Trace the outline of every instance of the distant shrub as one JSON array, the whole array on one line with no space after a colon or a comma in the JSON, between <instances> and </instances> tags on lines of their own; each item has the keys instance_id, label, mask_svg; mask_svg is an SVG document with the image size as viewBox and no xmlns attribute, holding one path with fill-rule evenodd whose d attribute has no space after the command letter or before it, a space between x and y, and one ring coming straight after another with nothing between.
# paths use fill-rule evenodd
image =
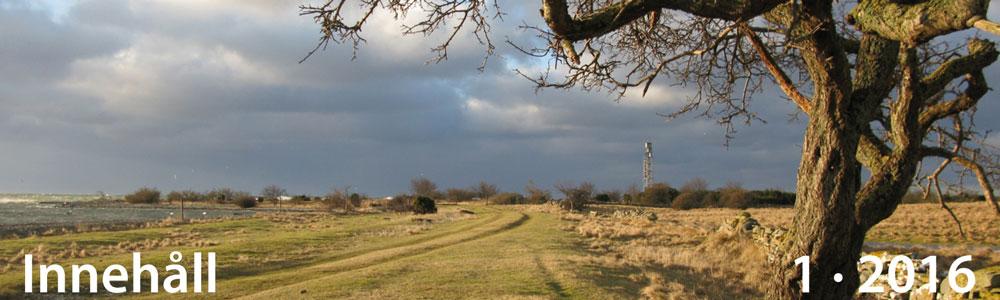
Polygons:
<instances>
[{"instance_id":1,"label":"distant shrub","mask_svg":"<svg viewBox=\"0 0 1000 300\"><path fill-rule=\"evenodd\" d=\"M335 188L322 199L323 204L325 204L329 210L341 210L345 212L351 212L360 207L361 203L361 195L356 193L348 194L347 188Z\"/></svg>"},{"instance_id":2,"label":"distant shrub","mask_svg":"<svg viewBox=\"0 0 1000 300\"><path fill-rule=\"evenodd\" d=\"M566 210L577 211L581 211L586 209L587 201L591 199L592 197L594 187L592 183L584 182L578 185L567 183L556 184L556 189L563 193L565 197L560 203L561 207Z\"/></svg>"},{"instance_id":3,"label":"distant shrub","mask_svg":"<svg viewBox=\"0 0 1000 300\"><path fill-rule=\"evenodd\" d=\"M685 210L697 208L705 207L704 201L707 195L708 197L710 192L702 190L700 191L684 192L679 195L672 201L671 206L672 208L680 210Z\"/></svg>"},{"instance_id":4,"label":"distant shrub","mask_svg":"<svg viewBox=\"0 0 1000 300\"><path fill-rule=\"evenodd\" d=\"M506 205L521 204L525 204L526 200L524 196L518 193L508 192L506 193L501 193L490 198L488 203L495 204Z\"/></svg>"},{"instance_id":5,"label":"distant shrub","mask_svg":"<svg viewBox=\"0 0 1000 300\"><path fill-rule=\"evenodd\" d=\"M481 181L477 184L470 188L470 190L474 191L477 197L483 200L486 200L499 193L497 186L489 183L485 181Z\"/></svg>"},{"instance_id":6,"label":"distant shrub","mask_svg":"<svg viewBox=\"0 0 1000 300\"><path fill-rule=\"evenodd\" d=\"M389 211L400 212L405 212L413 210L413 203L414 197L409 195L403 194L399 194L388 199L382 202L384 208Z\"/></svg>"},{"instance_id":7,"label":"distant shrub","mask_svg":"<svg viewBox=\"0 0 1000 300\"><path fill-rule=\"evenodd\" d=\"M607 203L611 201L611 197L608 194L602 193L594 196L594 201L596 202Z\"/></svg>"},{"instance_id":8,"label":"distant shrub","mask_svg":"<svg viewBox=\"0 0 1000 300\"><path fill-rule=\"evenodd\" d=\"M256 207L258 205L258 201L257 198L249 195L240 195L233 201L235 205L241 208L247 209L248 208Z\"/></svg>"},{"instance_id":9,"label":"distant shrub","mask_svg":"<svg viewBox=\"0 0 1000 300\"><path fill-rule=\"evenodd\" d=\"M453 201L468 201L472 200L477 196L476 192L470 189L456 188L450 188L446 190L446 199Z\"/></svg>"},{"instance_id":10,"label":"distant shrub","mask_svg":"<svg viewBox=\"0 0 1000 300\"><path fill-rule=\"evenodd\" d=\"M205 196L201 193L191 190L186 190L182 191L173 191L167 194L167 201L172 202L182 202L180 201L189 202L196 202L205 200Z\"/></svg>"},{"instance_id":11,"label":"distant shrub","mask_svg":"<svg viewBox=\"0 0 1000 300\"><path fill-rule=\"evenodd\" d=\"M356 208L360 208L365 197L360 194L356 193L352 193L349 197L349 200L352 207Z\"/></svg>"},{"instance_id":12,"label":"distant shrub","mask_svg":"<svg viewBox=\"0 0 1000 300\"><path fill-rule=\"evenodd\" d=\"M417 214L433 214L437 212L436 204L434 200L428 197L423 196L419 196L414 199L413 205L413 212Z\"/></svg>"},{"instance_id":13,"label":"distant shrub","mask_svg":"<svg viewBox=\"0 0 1000 300\"><path fill-rule=\"evenodd\" d=\"M637 197L631 199L631 201L635 201L636 204L651 206L670 206L672 202L678 196L679 191L665 183L659 182L661 183L654 183L646 187L645 191L639 193Z\"/></svg>"},{"instance_id":14,"label":"distant shrub","mask_svg":"<svg viewBox=\"0 0 1000 300\"><path fill-rule=\"evenodd\" d=\"M297 204L299 204L312 201L312 197L311 197L307 195L297 195L292 197L289 201L289 202Z\"/></svg>"},{"instance_id":15,"label":"distant shrub","mask_svg":"<svg viewBox=\"0 0 1000 300\"><path fill-rule=\"evenodd\" d=\"M150 204L159 203L161 194L159 190L152 188L143 187L130 194L129 194L124 197L126 202L136 204Z\"/></svg>"},{"instance_id":16,"label":"distant shrub","mask_svg":"<svg viewBox=\"0 0 1000 300\"><path fill-rule=\"evenodd\" d=\"M237 192L229 188L216 188L206 193L205 196L208 200L223 204L229 203L233 201L237 198Z\"/></svg>"},{"instance_id":17,"label":"distant shrub","mask_svg":"<svg viewBox=\"0 0 1000 300\"><path fill-rule=\"evenodd\" d=\"M751 195L737 183L731 183L720 189L718 193L719 197L720 206L730 208L745 209L753 205Z\"/></svg>"},{"instance_id":18,"label":"distant shrub","mask_svg":"<svg viewBox=\"0 0 1000 300\"><path fill-rule=\"evenodd\" d=\"M526 195L525 202L528 204L543 204L548 202L552 200L551 193L547 190L537 187L531 180L525 188Z\"/></svg>"},{"instance_id":19,"label":"distant shrub","mask_svg":"<svg viewBox=\"0 0 1000 300\"><path fill-rule=\"evenodd\" d=\"M774 189L769 189L767 190L761 190L749 192L752 202L757 205L768 206L790 206L795 204L795 193L787 192Z\"/></svg>"},{"instance_id":20,"label":"distant shrub","mask_svg":"<svg viewBox=\"0 0 1000 300\"><path fill-rule=\"evenodd\" d=\"M595 201L620 203L622 201L622 191L618 190L604 190L597 194L598 195L593 197Z\"/></svg>"}]
</instances>

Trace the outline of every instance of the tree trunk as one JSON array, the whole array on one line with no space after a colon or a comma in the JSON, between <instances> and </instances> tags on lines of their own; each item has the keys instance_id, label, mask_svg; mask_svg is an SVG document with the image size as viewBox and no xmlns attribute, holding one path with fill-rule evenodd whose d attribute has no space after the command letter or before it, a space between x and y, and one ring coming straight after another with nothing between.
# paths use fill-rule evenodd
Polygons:
<instances>
[{"instance_id":1,"label":"tree trunk","mask_svg":"<svg viewBox=\"0 0 1000 300\"><path fill-rule=\"evenodd\" d=\"M797 177L797 196L793 223L774 263L774 280L768 292L771 299L851 299L859 285L859 277L856 263L864 240L864 230L857 225L855 214L855 202L861 179L861 166L856 157L862 127L851 104L852 86L849 64L843 51L835 40L837 36L828 15L820 15L816 20L804 20L804 24L812 21L820 29L803 43L803 57L814 83L813 100L802 148L802 155ZM809 293L802 293L802 269L794 263L800 256L809 256ZM842 282L834 282L836 273L841 275ZM811 8L817 12L823 8Z\"/></svg>"},{"instance_id":2,"label":"tree trunk","mask_svg":"<svg viewBox=\"0 0 1000 300\"><path fill-rule=\"evenodd\" d=\"M797 195L793 225L781 250L782 256L775 261L774 279L779 281L771 284L770 298L781 299L850 299L859 285L859 277L856 263L859 256L864 238L864 231L860 230L855 220L854 202L860 183L860 166L855 157L859 134L846 117L847 95L839 94L828 94L818 97L804 137L802 158L798 172ZM810 256L809 293L802 293L801 286L802 275L800 267L793 261L802 256ZM836 284L834 277L839 272L843 280Z\"/></svg>"}]
</instances>

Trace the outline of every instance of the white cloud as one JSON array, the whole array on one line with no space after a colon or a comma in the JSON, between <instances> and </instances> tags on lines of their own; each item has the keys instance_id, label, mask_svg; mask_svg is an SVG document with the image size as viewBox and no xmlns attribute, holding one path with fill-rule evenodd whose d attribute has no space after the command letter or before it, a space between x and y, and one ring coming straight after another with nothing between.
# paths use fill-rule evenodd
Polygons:
<instances>
[{"instance_id":1,"label":"white cloud","mask_svg":"<svg viewBox=\"0 0 1000 300\"><path fill-rule=\"evenodd\" d=\"M281 73L247 59L239 53L222 45L202 45L151 34L136 39L131 46L113 54L79 60L73 63L68 77L62 81L62 86L74 91L103 100L107 110L117 113L150 117L170 117L174 111L185 110L184 103L197 105L199 101L214 101L189 93L190 84L196 84L201 88L225 90L251 86L272 86L289 84ZM189 99L193 96L201 99Z\"/></svg>"}]
</instances>

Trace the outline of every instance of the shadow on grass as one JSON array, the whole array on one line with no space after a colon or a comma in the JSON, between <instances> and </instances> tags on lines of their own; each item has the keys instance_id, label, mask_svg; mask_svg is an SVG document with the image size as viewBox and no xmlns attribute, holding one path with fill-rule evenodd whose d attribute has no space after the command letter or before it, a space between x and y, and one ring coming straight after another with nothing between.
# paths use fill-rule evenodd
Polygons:
<instances>
[{"instance_id":1,"label":"shadow on grass","mask_svg":"<svg viewBox=\"0 0 1000 300\"><path fill-rule=\"evenodd\" d=\"M570 296L560 282L555 278L550 269L543 264L539 256L533 256L533 260L541 275L543 276L545 285L556 295L561 299L566 299Z\"/></svg>"},{"instance_id":2,"label":"shadow on grass","mask_svg":"<svg viewBox=\"0 0 1000 300\"><path fill-rule=\"evenodd\" d=\"M598 259L586 261L579 267L585 276L580 276L581 279L590 280L593 284L622 298L644 298L643 290L652 285L658 285L658 289L674 292L670 287L679 285L683 286L683 296L695 295L699 298L710 299L759 299L764 296L757 291L744 286L738 281L732 277L713 274L712 270L700 270L680 265L671 265L665 266L655 263L647 262L640 265L612 263L602 263L600 258L616 254L591 250L587 250L587 254ZM660 275L661 282L652 282L647 273L654 273ZM586 250L586 245L581 241L579 246Z\"/></svg>"}]
</instances>

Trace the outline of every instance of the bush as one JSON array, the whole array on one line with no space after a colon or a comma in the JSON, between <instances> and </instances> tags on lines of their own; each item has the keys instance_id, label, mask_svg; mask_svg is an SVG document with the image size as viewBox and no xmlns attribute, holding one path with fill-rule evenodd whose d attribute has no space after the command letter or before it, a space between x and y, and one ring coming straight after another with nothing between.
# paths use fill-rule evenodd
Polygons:
<instances>
[{"instance_id":1,"label":"bush","mask_svg":"<svg viewBox=\"0 0 1000 300\"><path fill-rule=\"evenodd\" d=\"M433 214L437 212L436 204L434 200L428 197L422 196L418 196L413 203L413 212L417 214Z\"/></svg>"},{"instance_id":2,"label":"bush","mask_svg":"<svg viewBox=\"0 0 1000 300\"><path fill-rule=\"evenodd\" d=\"M217 188L206 193L205 196L208 200L214 201L218 203L223 204L229 203L237 199L237 192L229 188Z\"/></svg>"},{"instance_id":3,"label":"bush","mask_svg":"<svg viewBox=\"0 0 1000 300\"><path fill-rule=\"evenodd\" d=\"M720 206L729 208L746 209L752 205L752 200L749 193L738 184L731 183L719 190L719 198Z\"/></svg>"},{"instance_id":4,"label":"bush","mask_svg":"<svg viewBox=\"0 0 1000 300\"><path fill-rule=\"evenodd\" d=\"M399 194L388 199L383 202L385 209L389 211L402 212L413 211L413 197L405 194Z\"/></svg>"},{"instance_id":5,"label":"bush","mask_svg":"<svg viewBox=\"0 0 1000 300\"><path fill-rule=\"evenodd\" d=\"M542 189L538 187L531 180L525 188L526 196L525 202L529 204L543 204L548 202L552 200L551 193L547 190Z\"/></svg>"},{"instance_id":6,"label":"bush","mask_svg":"<svg viewBox=\"0 0 1000 300\"><path fill-rule=\"evenodd\" d=\"M769 206L790 206L795 204L795 193L786 192L774 189L768 189L770 190L756 191L749 192L752 202L758 205Z\"/></svg>"},{"instance_id":7,"label":"bush","mask_svg":"<svg viewBox=\"0 0 1000 300\"><path fill-rule=\"evenodd\" d=\"M336 210L342 210L345 212L351 212L360 207L361 205L361 195L356 193L348 194L347 188L335 188L322 199L323 204L325 204L330 211Z\"/></svg>"},{"instance_id":8,"label":"bush","mask_svg":"<svg viewBox=\"0 0 1000 300\"><path fill-rule=\"evenodd\" d=\"M704 200L709 193L703 190L701 191L685 192L680 194L672 201L671 206L672 208L680 210L685 210L704 207Z\"/></svg>"},{"instance_id":9,"label":"bush","mask_svg":"<svg viewBox=\"0 0 1000 300\"><path fill-rule=\"evenodd\" d=\"M498 193L498 189L495 184L491 184L485 181L481 181L477 184L470 188L471 190L475 192L477 197L478 197L482 200L487 200Z\"/></svg>"},{"instance_id":10,"label":"bush","mask_svg":"<svg viewBox=\"0 0 1000 300\"><path fill-rule=\"evenodd\" d=\"M132 193L124 197L126 202L136 204L154 204L160 202L160 191L154 188L143 187Z\"/></svg>"},{"instance_id":11,"label":"bush","mask_svg":"<svg viewBox=\"0 0 1000 300\"><path fill-rule=\"evenodd\" d=\"M167 201L172 202L178 202L182 201L186 202L190 202L205 201L205 196L198 192L190 190L185 190L183 191L173 191L167 194Z\"/></svg>"},{"instance_id":12,"label":"bush","mask_svg":"<svg viewBox=\"0 0 1000 300\"><path fill-rule=\"evenodd\" d=\"M365 197L360 194L356 193L352 193L349 198L351 206L355 208L360 208Z\"/></svg>"},{"instance_id":13,"label":"bush","mask_svg":"<svg viewBox=\"0 0 1000 300\"><path fill-rule=\"evenodd\" d=\"M611 201L611 196L605 193L601 193L594 196L594 201L596 202L607 203Z\"/></svg>"},{"instance_id":14,"label":"bush","mask_svg":"<svg viewBox=\"0 0 1000 300\"><path fill-rule=\"evenodd\" d=\"M258 201L255 197L248 195L240 195L234 200L234 204L241 208L247 209L248 208L256 207L258 203Z\"/></svg>"},{"instance_id":15,"label":"bush","mask_svg":"<svg viewBox=\"0 0 1000 300\"><path fill-rule=\"evenodd\" d=\"M586 209L587 201L592 198L594 185L588 182L584 182L578 185L569 184L565 183L556 185L556 189L563 193L565 197L560 203L561 207L566 210L570 210L581 211Z\"/></svg>"},{"instance_id":16,"label":"bush","mask_svg":"<svg viewBox=\"0 0 1000 300\"><path fill-rule=\"evenodd\" d=\"M506 205L521 204L526 204L525 197L518 193L509 192L507 193L502 193L494 196L489 199L489 203L496 204Z\"/></svg>"},{"instance_id":17,"label":"bush","mask_svg":"<svg viewBox=\"0 0 1000 300\"><path fill-rule=\"evenodd\" d=\"M679 191L671 187L665 183L653 183L642 192L637 195L639 196L632 199L636 204L652 206L670 206L672 202L678 196Z\"/></svg>"},{"instance_id":18,"label":"bush","mask_svg":"<svg viewBox=\"0 0 1000 300\"><path fill-rule=\"evenodd\" d=\"M289 201L292 203L295 203L300 204L306 202L310 202L313 198L307 195L295 195L297 196L293 196Z\"/></svg>"}]
</instances>

